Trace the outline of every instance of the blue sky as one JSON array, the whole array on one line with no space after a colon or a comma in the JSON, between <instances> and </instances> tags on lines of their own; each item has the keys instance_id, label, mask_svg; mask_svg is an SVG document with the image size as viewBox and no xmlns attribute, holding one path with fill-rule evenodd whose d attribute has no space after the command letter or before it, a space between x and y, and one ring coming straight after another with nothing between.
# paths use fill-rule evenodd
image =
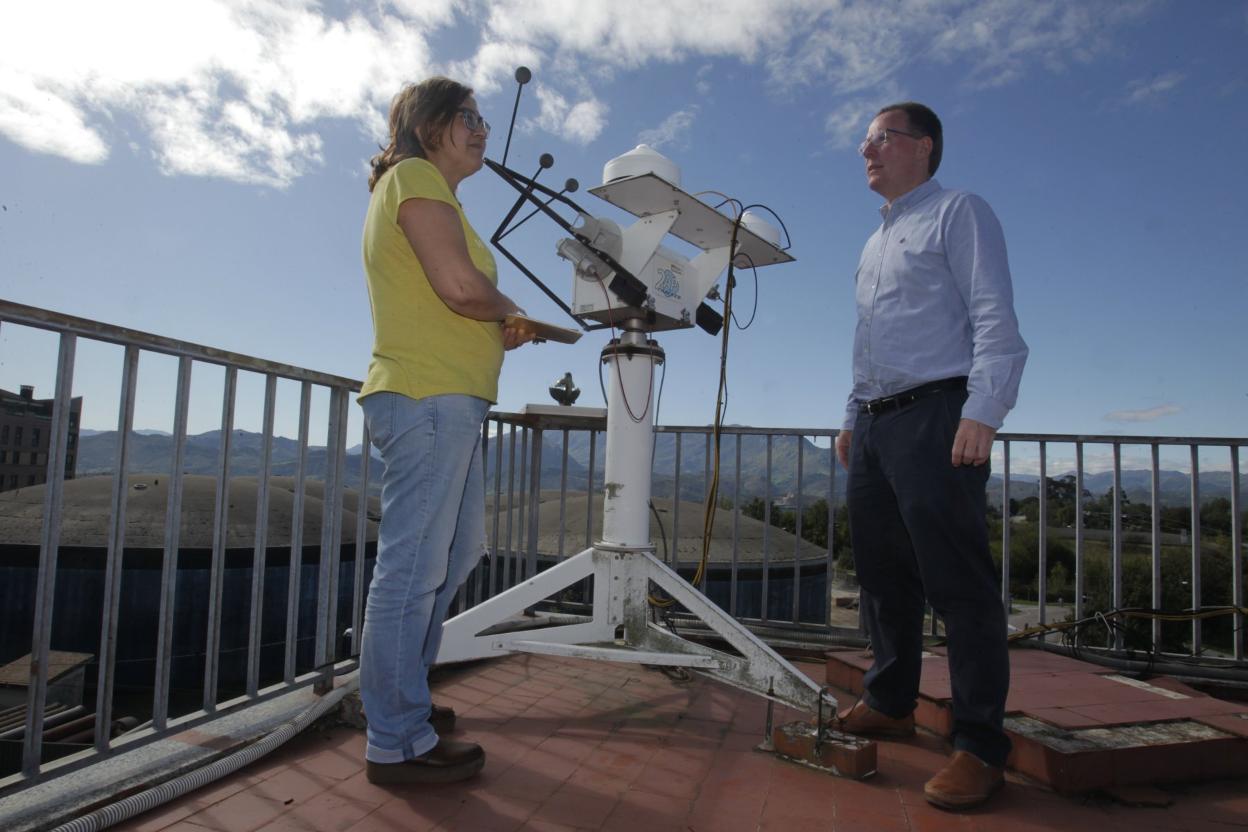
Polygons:
<instances>
[{"instance_id":1,"label":"blue sky","mask_svg":"<svg viewBox=\"0 0 1248 832\"><path fill-rule=\"evenodd\" d=\"M403 82L441 71L470 83L494 129L489 156L500 159L513 99L515 65L531 66L509 162L528 173L544 151L557 159L547 183L579 178L584 208L622 220L613 208L582 191L601 181L602 164L644 140L677 162L687 191L713 189L775 209L790 230L796 263L760 269L757 321L731 339L729 423L836 428L850 382L854 271L861 246L880 218L854 148L878 106L908 97L926 102L942 116L947 134L941 184L979 192L996 209L1007 235L1019 317L1032 352L1009 432L1243 437L1248 421L1248 375L1245 371L1248 89L1248 3L1232 0L1113 2L994 0L987 2L828 2L769 0L592 2L396 0L377 2L118 2L4 5L0 19L0 298L355 378L366 371L372 335L359 255L368 158L383 139L387 101ZM570 369L583 391L579 404L599 405L598 356L605 334L591 332L577 346L540 345L509 353L500 385L500 409L547 401L546 386ZM719 340L694 329L660 337L669 357L660 422L704 425L713 419ZM0 388L29 383L50 394L56 345L44 334L0 326ZM85 427L114 428L120 350L83 345L74 392L86 396ZM536 219L515 235L515 250L560 293L571 296L571 268L553 255L559 229ZM137 425L168 429L174 363L151 360L142 365ZM511 203L510 190L485 169L459 189L470 218L487 237ZM197 369L191 432L219 426L219 373ZM562 313L499 256L503 288L534 316L560 321ZM262 381L242 378L237 425L259 430ZM281 387L277 431L293 436L298 391ZM739 313L748 314L754 281L746 274L738 292Z\"/></svg>"}]
</instances>

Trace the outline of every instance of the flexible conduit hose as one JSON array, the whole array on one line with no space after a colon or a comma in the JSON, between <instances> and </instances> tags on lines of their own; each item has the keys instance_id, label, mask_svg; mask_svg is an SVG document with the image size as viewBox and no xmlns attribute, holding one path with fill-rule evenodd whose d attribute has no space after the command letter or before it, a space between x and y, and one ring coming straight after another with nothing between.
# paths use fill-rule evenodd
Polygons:
<instances>
[{"instance_id":1,"label":"flexible conduit hose","mask_svg":"<svg viewBox=\"0 0 1248 832\"><path fill-rule=\"evenodd\" d=\"M336 707L347 694L358 689L358 674L354 674L341 685L325 695L315 704L261 739L234 753L203 767L107 806L55 828L54 832L97 832L209 784L255 761L279 747Z\"/></svg>"}]
</instances>

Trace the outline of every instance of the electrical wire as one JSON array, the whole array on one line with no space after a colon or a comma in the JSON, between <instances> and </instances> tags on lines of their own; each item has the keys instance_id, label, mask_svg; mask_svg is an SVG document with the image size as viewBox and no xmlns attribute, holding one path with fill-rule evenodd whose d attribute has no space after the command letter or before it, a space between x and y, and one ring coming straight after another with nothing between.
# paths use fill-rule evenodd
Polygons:
<instances>
[{"instance_id":1,"label":"electrical wire","mask_svg":"<svg viewBox=\"0 0 1248 832\"><path fill-rule=\"evenodd\" d=\"M722 330L719 379L716 406L712 430L714 461L711 481L708 485L707 501L705 505L702 554L697 570L691 583L696 586L704 576L709 558L715 516L717 511L720 473L720 460L723 422L727 404L728 387L727 380L727 363L730 334L732 327L728 325L732 316L732 305L735 286L734 263L730 259L725 283L724 302L724 313L725 325ZM744 210L734 223L729 251L736 251L738 234L744 215Z\"/></svg>"},{"instance_id":2,"label":"electrical wire","mask_svg":"<svg viewBox=\"0 0 1248 832\"><path fill-rule=\"evenodd\" d=\"M733 218L735 219L743 213L742 205L741 201L716 190L703 190L691 195L696 198L706 194L712 194L721 197L722 201L712 207L717 211L723 206L729 204L734 208Z\"/></svg>"},{"instance_id":3,"label":"electrical wire","mask_svg":"<svg viewBox=\"0 0 1248 832\"><path fill-rule=\"evenodd\" d=\"M653 397L654 389L653 379L655 362L653 356L650 356L649 367L649 379L646 402L640 416L635 414L628 400L625 386L621 376L620 385L622 399L629 418L635 423L640 423L645 417ZM604 279L600 277L596 280L603 292L608 314L608 322L611 328L612 336L612 341L620 341L615 327L609 292ZM604 403L609 404L601 376L602 372L601 361L599 365L600 384L603 388Z\"/></svg>"},{"instance_id":4,"label":"electrical wire","mask_svg":"<svg viewBox=\"0 0 1248 832\"><path fill-rule=\"evenodd\" d=\"M745 331L753 324L758 310L759 294L759 287L757 269L752 259L747 253L742 253L737 256L742 257L749 261L749 267L752 272L754 280L754 291L753 306L749 320L746 324L741 325L733 313L732 320L737 326L740 331Z\"/></svg>"},{"instance_id":5,"label":"electrical wire","mask_svg":"<svg viewBox=\"0 0 1248 832\"><path fill-rule=\"evenodd\" d=\"M1166 622L1189 622L1231 615L1248 615L1248 608L1231 606L1219 606L1177 611L1141 607L1121 608L1104 612L1098 611L1082 619L1028 627L1010 635L1007 639L1012 643L1050 634L1061 634L1063 646L1076 658L1080 656L1080 645L1088 642L1090 633L1095 627L1104 627L1109 644L1116 643L1120 638L1129 659L1143 653L1147 667L1151 668L1159 659L1186 664L1197 667L1222 667L1220 663L1184 656L1160 655L1151 639L1126 626L1128 620L1152 620ZM1145 639L1147 643L1141 647L1131 646Z\"/></svg>"}]
</instances>

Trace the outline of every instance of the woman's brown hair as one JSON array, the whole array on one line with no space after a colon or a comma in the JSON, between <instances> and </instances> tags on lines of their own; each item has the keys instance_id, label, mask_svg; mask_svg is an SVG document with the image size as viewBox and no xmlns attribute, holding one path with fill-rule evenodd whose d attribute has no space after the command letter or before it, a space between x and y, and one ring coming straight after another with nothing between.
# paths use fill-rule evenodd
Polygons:
<instances>
[{"instance_id":1,"label":"woman's brown hair","mask_svg":"<svg viewBox=\"0 0 1248 832\"><path fill-rule=\"evenodd\" d=\"M473 94L472 89L443 76L435 76L419 83L406 85L392 100L389 118L389 145L371 159L372 172L368 184L370 193L381 177L390 167L407 158L426 158L425 149L437 149L442 133L455 117L467 98Z\"/></svg>"}]
</instances>

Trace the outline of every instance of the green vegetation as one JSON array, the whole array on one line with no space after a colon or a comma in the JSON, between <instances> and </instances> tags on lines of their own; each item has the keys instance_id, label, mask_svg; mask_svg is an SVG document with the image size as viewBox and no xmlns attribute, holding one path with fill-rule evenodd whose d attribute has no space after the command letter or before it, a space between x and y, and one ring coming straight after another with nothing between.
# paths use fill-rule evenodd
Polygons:
<instances>
[{"instance_id":1,"label":"green vegetation","mask_svg":"<svg viewBox=\"0 0 1248 832\"><path fill-rule=\"evenodd\" d=\"M802 507L801 538L824 549L828 546L829 512L827 499L821 498ZM835 516L831 518L833 530L833 544L832 549L838 568L853 571L853 559L849 539L847 507L842 503L835 511ZM769 523L790 533L796 533L797 510L772 502ZM742 514L762 522L766 520L766 502L761 498L755 497L746 501L741 508ZM730 503L724 507L731 509Z\"/></svg>"},{"instance_id":2,"label":"green vegetation","mask_svg":"<svg viewBox=\"0 0 1248 832\"><path fill-rule=\"evenodd\" d=\"M1075 590L1075 489L1073 476L1051 479L1047 487L1046 601L1072 600ZM1199 511L1200 556L1200 607L1229 606L1233 600L1233 558L1231 548L1231 505L1225 497L1204 502ZM1084 493L1084 615L1114 610L1112 576L1113 489L1098 497ZM1173 612L1192 609L1192 527L1190 506L1162 506L1159 513L1160 609ZM1123 493L1119 504L1122 532L1122 607L1153 608L1153 577L1152 506L1131 502ZM1011 500L1010 592L1018 598L1037 598L1039 581L1039 502L1036 496L1019 501ZM1201 623L1204 648L1225 651L1232 649L1234 618L1224 615ZM1162 622L1161 650L1190 652L1192 631L1191 622ZM1127 626L1127 646L1147 647L1151 640L1151 621L1134 619ZM990 509L989 525L993 558L1001 565L1002 518ZM1089 635L1095 640L1106 636L1103 626ZM1248 524L1248 512L1240 521Z\"/></svg>"},{"instance_id":3,"label":"green vegetation","mask_svg":"<svg viewBox=\"0 0 1248 832\"><path fill-rule=\"evenodd\" d=\"M1052 478L1047 483L1046 602L1072 604L1075 595L1076 563L1074 532L1076 517L1074 476ZM1083 572L1084 616L1113 610L1112 534L1114 497L1112 488L1102 495L1083 494ZM1200 554L1200 607L1230 606L1233 601L1233 558L1231 548L1231 506L1228 498L1219 497L1202 503L1199 514ZM1162 506L1159 511L1160 609L1175 612L1192 609L1192 530L1190 506ZM1120 497L1122 581L1122 607L1153 608L1152 506L1133 502L1124 494ZM1010 593L1020 601L1039 599L1039 499L1011 500L1010 567ZM827 499L820 499L802 507L801 538L821 547L828 546L829 513ZM841 505L834 510L832 550L839 569L854 571L846 505ZM1202 643L1206 650L1229 651L1233 648L1234 617L1222 616L1202 621ZM1162 622L1161 649L1173 652L1190 652L1192 632L1191 622ZM990 548L999 570L1002 558L1003 519L997 506L988 505ZM1127 623L1127 646L1146 650L1151 643L1152 623L1140 618ZM795 533L797 510L772 502L770 525ZM741 504L742 514L764 522L766 501L755 496ZM1094 643L1104 643L1107 633L1099 624L1085 635ZM1240 527L1248 530L1248 515L1245 511ZM724 500L724 509L732 509L731 500Z\"/></svg>"}]
</instances>

